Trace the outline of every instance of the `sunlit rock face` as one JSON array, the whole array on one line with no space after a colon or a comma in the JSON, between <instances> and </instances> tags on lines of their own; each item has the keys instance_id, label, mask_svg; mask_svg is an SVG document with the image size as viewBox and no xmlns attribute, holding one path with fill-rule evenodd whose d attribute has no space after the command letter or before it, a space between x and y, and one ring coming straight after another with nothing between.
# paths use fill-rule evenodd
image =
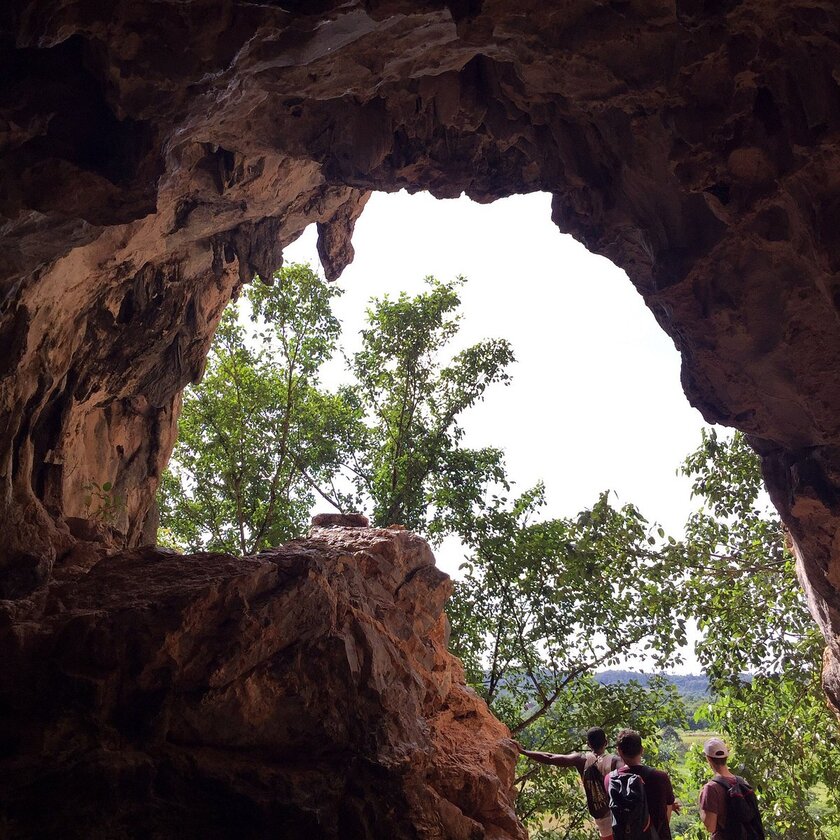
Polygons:
<instances>
[{"instance_id":1,"label":"sunlit rock face","mask_svg":"<svg viewBox=\"0 0 840 840\"><path fill-rule=\"evenodd\" d=\"M256 273L268 274L306 224L316 221L325 272L335 278L352 257L351 232L370 190L425 189L443 198L465 192L480 202L538 189L551 192L556 225L623 267L682 354L684 391L708 419L748 431L764 458L769 488L793 535L811 607L830 644L826 684L836 705L840 651L840 279L840 7L832 0L576 0L562 4L531 0L329 0L262 2L128 2L98 5L80 0L8 0L0 10L0 232L0 595L17 599L39 592L87 527L86 486L110 482L123 503L103 537L112 546L136 546L153 539L152 497L173 443L181 388L196 378L225 302Z\"/></svg>"},{"instance_id":2,"label":"sunlit rock face","mask_svg":"<svg viewBox=\"0 0 840 840\"><path fill-rule=\"evenodd\" d=\"M448 625L442 609L452 584L437 568L427 544L406 530L315 527L308 538L248 559L209 554L182 556L145 547L98 560L94 547L70 565L58 564L51 585L37 596L0 606L0 649L5 674L0 697L0 810L2 837L109 838L320 838L524 840L525 833L513 814L510 798L517 752L507 730L464 683L460 663L446 651Z\"/></svg>"}]
</instances>

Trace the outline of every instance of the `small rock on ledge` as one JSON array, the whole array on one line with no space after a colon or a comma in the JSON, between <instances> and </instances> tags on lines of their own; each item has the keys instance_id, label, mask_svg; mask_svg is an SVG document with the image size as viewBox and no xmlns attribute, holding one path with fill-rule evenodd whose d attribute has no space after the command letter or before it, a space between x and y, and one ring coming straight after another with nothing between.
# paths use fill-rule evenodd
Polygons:
<instances>
[{"instance_id":1,"label":"small rock on ledge","mask_svg":"<svg viewBox=\"0 0 840 840\"><path fill-rule=\"evenodd\" d=\"M337 513L321 513L313 517L311 521L312 527L369 527L369 521L367 517L359 513L349 513L345 514Z\"/></svg>"}]
</instances>

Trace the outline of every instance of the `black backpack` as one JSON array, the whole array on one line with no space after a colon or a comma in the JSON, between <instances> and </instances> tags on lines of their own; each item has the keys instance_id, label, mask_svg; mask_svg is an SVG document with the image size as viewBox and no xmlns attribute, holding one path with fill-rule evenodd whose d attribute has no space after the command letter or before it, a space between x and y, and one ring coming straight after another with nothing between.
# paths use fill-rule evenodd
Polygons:
<instances>
[{"instance_id":1,"label":"black backpack","mask_svg":"<svg viewBox=\"0 0 840 840\"><path fill-rule=\"evenodd\" d=\"M723 833L727 840L766 840L754 790L742 777L735 777L735 784L731 783L723 777L716 775L712 780L722 786L727 793L726 824Z\"/></svg>"},{"instance_id":2,"label":"black backpack","mask_svg":"<svg viewBox=\"0 0 840 840\"><path fill-rule=\"evenodd\" d=\"M605 817L610 813L609 802L604 783L604 777L598 765L598 759L586 769L583 773L583 784L589 812L596 819Z\"/></svg>"},{"instance_id":3,"label":"black backpack","mask_svg":"<svg viewBox=\"0 0 840 840\"><path fill-rule=\"evenodd\" d=\"M643 764L632 767L623 767L610 775L609 788L609 805L612 816L613 835L616 840L659 840L659 836L651 821L648 806L645 785L645 780L652 770Z\"/></svg>"}]
</instances>

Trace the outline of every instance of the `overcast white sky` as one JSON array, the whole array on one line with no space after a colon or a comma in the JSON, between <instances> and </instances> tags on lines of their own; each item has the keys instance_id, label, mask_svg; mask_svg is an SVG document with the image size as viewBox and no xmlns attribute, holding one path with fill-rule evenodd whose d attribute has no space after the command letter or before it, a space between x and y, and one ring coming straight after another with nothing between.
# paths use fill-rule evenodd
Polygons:
<instances>
[{"instance_id":1,"label":"overcast white sky","mask_svg":"<svg viewBox=\"0 0 840 840\"><path fill-rule=\"evenodd\" d=\"M688 482L675 474L679 463L698 445L703 419L686 401L679 382L680 357L622 270L559 231L550 219L550 197L544 193L514 197L482 206L467 199L437 200L427 194L374 194L358 221L353 239L356 257L338 282L345 292L334 309L344 325L344 349L355 350L369 297L419 291L430 273L442 280L465 274L469 282L462 291L463 311L462 342L467 345L486 337L506 337L512 344L517 358L511 386L490 388L485 402L463 417L466 446L496 445L505 450L510 477L523 489L541 479L547 484L548 516L569 516L592 504L601 490L614 490L618 503L633 501L647 518L678 534L692 507ZM285 260L318 264L314 226L285 251ZM439 567L455 576L464 554L453 540L436 552ZM337 365L324 379L334 385L342 370Z\"/></svg>"},{"instance_id":2,"label":"overcast white sky","mask_svg":"<svg viewBox=\"0 0 840 840\"><path fill-rule=\"evenodd\" d=\"M561 234L550 218L550 198L545 193L514 197L483 206L466 199L438 200L427 194L403 194L374 194L358 222L353 240L357 256L338 282L345 291L334 309L345 327L344 349L355 350L369 297L423 290L425 275L432 274L443 280L463 273L469 281L463 291L462 343L470 344L488 336L511 340L517 359L511 385L490 388L486 401L464 417L468 445L497 445L505 449L511 476L524 488L542 478L546 482L551 515L570 515L593 502L601 489L613 489L621 502L633 501L645 515L678 532L692 506L687 481L674 475L679 462L698 444L702 418L687 402L679 383L679 355L625 275L607 259L593 255L570 236ZM318 263L313 226L285 252L285 260ZM445 569L449 558L438 558Z\"/></svg>"}]
</instances>

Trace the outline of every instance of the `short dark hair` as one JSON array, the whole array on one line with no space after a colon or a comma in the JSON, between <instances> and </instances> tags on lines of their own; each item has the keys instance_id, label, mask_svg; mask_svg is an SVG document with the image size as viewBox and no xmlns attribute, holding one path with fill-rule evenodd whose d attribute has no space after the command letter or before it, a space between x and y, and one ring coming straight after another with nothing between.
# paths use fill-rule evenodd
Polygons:
<instances>
[{"instance_id":1,"label":"short dark hair","mask_svg":"<svg viewBox=\"0 0 840 840\"><path fill-rule=\"evenodd\" d=\"M607 740L606 735L603 729L599 727L591 727L586 734L586 739L589 746L593 749L599 749L606 746Z\"/></svg>"},{"instance_id":2,"label":"short dark hair","mask_svg":"<svg viewBox=\"0 0 840 840\"><path fill-rule=\"evenodd\" d=\"M728 761L727 757L723 757L719 758L710 756L706 756L708 760L717 771L727 766Z\"/></svg>"},{"instance_id":3,"label":"short dark hair","mask_svg":"<svg viewBox=\"0 0 840 840\"><path fill-rule=\"evenodd\" d=\"M617 748L628 758L634 758L642 753L642 740L640 734L636 730L628 729L622 729L618 736L616 743Z\"/></svg>"}]
</instances>

